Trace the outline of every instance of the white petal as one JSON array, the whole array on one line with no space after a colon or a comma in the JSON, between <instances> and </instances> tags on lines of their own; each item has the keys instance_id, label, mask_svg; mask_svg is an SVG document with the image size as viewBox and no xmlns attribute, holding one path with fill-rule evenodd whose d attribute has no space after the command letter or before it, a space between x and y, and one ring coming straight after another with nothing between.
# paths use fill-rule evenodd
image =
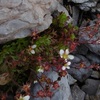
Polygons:
<instances>
[{"instance_id":1,"label":"white petal","mask_svg":"<svg viewBox=\"0 0 100 100\"><path fill-rule=\"evenodd\" d=\"M60 57L63 58L62 54Z\"/></svg>"},{"instance_id":2,"label":"white petal","mask_svg":"<svg viewBox=\"0 0 100 100\"><path fill-rule=\"evenodd\" d=\"M32 49L36 48L36 45L32 45L31 48L34 48Z\"/></svg>"},{"instance_id":3,"label":"white petal","mask_svg":"<svg viewBox=\"0 0 100 100\"><path fill-rule=\"evenodd\" d=\"M65 54L64 53L64 50L62 48L59 53L61 55Z\"/></svg>"},{"instance_id":4,"label":"white petal","mask_svg":"<svg viewBox=\"0 0 100 100\"><path fill-rule=\"evenodd\" d=\"M67 62L67 59L65 59L65 62Z\"/></svg>"},{"instance_id":5,"label":"white petal","mask_svg":"<svg viewBox=\"0 0 100 100\"><path fill-rule=\"evenodd\" d=\"M63 65L62 70L66 70L66 67L64 66Z\"/></svg>"},{"instance_id":6,"label":"white petal","mask_svg":"<svg viewBox=\"0 0 100 100\"><path fill-rule=\"evenodd\" d=\"M69 49L66 49L65 53L68 54L69 54Z\"/></svg>"},{"instance_id":7,"label":"white petal","mask_svg":"<svg viewBox=\"0 0 100 100\"><path fill-rule=\"evenodd\" d=\"M23 100L29 100L30 98L30 96L28 95L26 96L25 97L24 95Z\"/></svg>"},{"instance_id":8,"label":"white petal","mask_svg":"<svg viewBox=\"0 0 100 100\"><path fill-rule=\"evenodd\" d=\"M21 95L18 100L22 100L20 99L24 100L23 99L22 95Z\"/></svg>"},{"instance_id":9,"label":"white petal","mask_svg":"<svg viewBox=\"0 0 100 100\"><path fill-rule=\"evenodd\" d=\"M71 65L71 62L67 62L67 65Z\"/></svg>"},{"instance_id":10,"label":"white petal","mask_svg":"<svg viewBox=\"0 0 100 100\"><path fill-rule=\"evenodd\" d=\"M68 67L67 65L67 69L70 69L69 65Z\"/></svg>"},{"instance_id":11,"label":"white petal","mask_svg":"<svg viewBox=\"0 0 100 100\"><path fill-rule=\"evenodd\" d=\"M30 51L32 52L30 53L35 54L35 51L33 50Z\"/></svg>"},{"instance_id":12,"label":"white petal","mask_svg":"<svg viewBox=\"0 0 100 100\"><path fill-rule=\"evenodd\" d=\"M73 58L74 60L74 56L72 55L68 55L68 58L72 60Z\"/></svg>"},{"instance_id":13,"label":"white petal","mask_svg":"<svg viewBox=\"0 0 100 100\"><path fill-rule=\"evenodd\" d=\"M39 82L36 80L35 79L34 84Z\"/></svg>"},{"instance_id":14,"label":"white petal","mask_svg":"<svg viewBox=\"0 0 100 100\"><path fill-rule=\"evenodd\" d=\"M39 70L38 68L38 72L42 72L43 74L44 70L40 68Z\"/></svg>"}]
</instances>

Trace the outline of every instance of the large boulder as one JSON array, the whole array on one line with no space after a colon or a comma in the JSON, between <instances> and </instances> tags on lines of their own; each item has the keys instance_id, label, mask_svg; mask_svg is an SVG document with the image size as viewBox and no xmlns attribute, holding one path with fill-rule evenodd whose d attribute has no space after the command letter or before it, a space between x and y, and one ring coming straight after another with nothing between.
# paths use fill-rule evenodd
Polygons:
<instances>
[{"instance_id":1,"label":"large boulder","mask_svg":"<svg viewBox=\"0 0 100 100\"><path fill-rule=\"evenodd\" d=\"M0 44L17 38L22 38L28 36L33 31L37 31L37 33L41 32L48 28L52 22L52 17L51 15L53 11L58 10L60 12L62 11L66 13L67 16L69 16L69 15L66 9L60 4L61 2L61 0L0 0ZM72 20L70 17L69 22Z\"/></svg>"}]
</instances>

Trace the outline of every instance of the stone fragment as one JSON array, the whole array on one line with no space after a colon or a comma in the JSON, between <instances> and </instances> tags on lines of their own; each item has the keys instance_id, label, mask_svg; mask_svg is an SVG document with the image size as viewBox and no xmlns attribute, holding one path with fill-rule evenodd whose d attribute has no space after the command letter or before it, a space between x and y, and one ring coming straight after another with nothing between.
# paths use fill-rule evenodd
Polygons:
<instances>
[{"instance_id":1,"label":"stone fragment","mask_svg":"<svg viewBox=\"0 0 100 100\"><path fill-rule=\"evenodd\" d=\"M86 93L90 95L96 95L97 90L100 84L100 80L88 79L85 81L85 85L82 86L82 90Z\"/></svg>"},{"instance_id":2,"label":"stone fragment","mask_svg":"<svg viewBox=\"0 0 100 100\"><path fill-rule=\"evenodd\" d=\"M69 73L67 76L69 85L73 85L76 81L77 83L77 80L73 78Z\"/></svg>"},{"instance_id":3,"label":"stone fragment","mask_svg":"<svg viewBox=\"0 0 100 100\"><path fill-rule=\"evenodd\" d=\"M100 78L100 73L97 71L93 71L91 77L98 79Z\"/></svg>"},{"instance_id":4,"label":"stone fragment","mask_svg":"<svg viewBox=\"0 0 100 100\"><path fill-rule=\"evenodd\" d=\"M92 8L96 6L97 2L95 1L91 1L93 2L89 1L84 3L83 3L79 5L80 9L86 11L88 11Z\"/></svg>"},{"instance_id":5,"label":"stone fragment","mask_svg":"<svg viewBox=\"0 0 100 100\"><path fill-rule=\"evenodd\" d=\"M94 53L91 52L87 54L86 57L87 59L88 57L88 59L91 63L92 64L96 63L94 64L100 64L100 55L98 55Z\"/></svg>"},{"instance_id":6,"label":"stone fragment","mask_svg":"<svg viewBox=\"0 0 100 100\"><path fill-rule=\"evenodd\" d=\"M71 92L72 94L73 100L84 100L85 96L85 92L84 92L76 85L75 85L71 88Z\"/></svg>"},{"instance_id":7,"label":"stone fragment","mask_svg":"<svg viewBox=\"0 0 100 100\"><path fill-rule=\"evenodd\" d=\"M11 81L11 79L9 73L4 73L0 75L0 85L5 85Z\"/></svg>"}]
</instances>

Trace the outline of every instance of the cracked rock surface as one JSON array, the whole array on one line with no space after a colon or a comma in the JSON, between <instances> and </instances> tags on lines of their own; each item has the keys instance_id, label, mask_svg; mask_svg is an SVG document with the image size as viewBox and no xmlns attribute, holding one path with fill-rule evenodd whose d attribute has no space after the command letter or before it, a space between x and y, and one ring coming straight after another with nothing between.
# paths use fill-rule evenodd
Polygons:
<instances>
[{"instance_id":1,"label":"cracked rock surface","mask_svg":"<svg viewBox=\"0 0 100 100\"><path fill-rule=\"evenodd\" d=\"M37 31L37 33L41 32L48 28L52 22L52 17L51 15L53 11L58 10L60 12L62 11L66 13L67 16L69 16L69 15L66 9L60 4L61 2L61 0L0 0L0 44L8 41L13 40L17 38L22 38L28 36L33 31ZM69 23L72 19L70 17Z\"/></svg>"}]
</instances>

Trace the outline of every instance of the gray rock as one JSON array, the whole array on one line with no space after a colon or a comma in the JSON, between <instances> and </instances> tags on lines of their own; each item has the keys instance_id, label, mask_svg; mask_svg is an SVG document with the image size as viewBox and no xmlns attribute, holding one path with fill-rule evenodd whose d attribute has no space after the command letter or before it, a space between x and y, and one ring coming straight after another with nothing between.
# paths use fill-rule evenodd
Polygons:
<instances>
[{"instance_id":1,"label":"gray rock","mask_svg":"<svg viewBox=\"0 0 100 100\"><path fill-rule=\"evenodd\" d=\"M72 17L74 20L73 21L73 25L77 25L79 18L78 20L79 16L79 9L75 6L72 7L73 10Z\"/></svg>"},{"instance_id":2,"label":"gray rock","mask_svg":"<svg viewBox=\"0 0 100 100\"><path fill-rule=\"evenodd\" d=\"M84 92L76 85L75 85L71 88L71 92L72 94L73 100L84 100L85 96L85 92Z\"/></svg>"},{"instance_id":3,"label":"gray rock","mask_svg":"<svg viewBox=\"0 0 100 100\"><path fill-rule=\"evenodd\" d=\"M76 54L76 51L74 54L74 58L75 59L71 60L71 62L77 64L78 62L79 64L81 60L78 56L80 55Z\"/></svg>"},{"instance_id":4,"label":"gray rock","mask_svg":"<svg viewBox=\"0 0 100 100\"><path fill-rule=\"evenodd\" d=\"M83 3L79 5L80 9L85 11L89 11L91 7L92 8L95 7L97 3L96 1L89 1L84 3Z\"/></svg>"},{"instance_id":5,"label":"gray rock","mask_svg":"<svg viewBox=\"0 0 100 100\"><path fill-rule=\"evenodd\" d=\"M72 64L71 67L68 71L71 76L72 74L72 78L73 77L79 81L82 82L88 78L92 73L92 69L87 68L90 66L89 60L88 62L88 58L87 60L84 56L80 55L77 55L77 56L80 60L80 62L74 62L76 61L73 62L72 60ZM84 62L84 66L85 67L81 68L80 63L83 62ZM79 61L79 60L78 59L78 61Z\"/></svg>"},{"instance_id":6,"label":"gray rock","mask_svg":"<svg viewBox=\"0 0 100 100\"><path fill-rule=\"evenodd\" d=\"M97 13L100 12L100 3L99 0L68 0L67 2L72 2L76 4L76 8L78 6L81 10L83 10L83 11L89 11L93 13L97 12ZM73 10L74 11L74 10ZM74 12L73 13L74 13ZM77 16L77 15L76 16Z\"/></svg>"},{"instance_id":7,"label":"gray rock","mask_svg":"<svg viewBox=\"0 0 100 100\"><path fill-rule=\"evenodd\" d=\"M97 3L97 5L91 9L91 12L95 13L94 12L100 13L100 3Z\"/></svg>"},{"instance_id":8,"label":"gray rock","mask_svg":"<svg viewBox=\"0 0 100 100\"><path fill-rule=\"evenodd\" d=\"M97 95L99 95L100 97L100 84L99 84L96 94Z\"/></svg>"},{"instance_id":9,"label":"gray rock","mask_svg":"<svg viewBox=\"0 0 100 100\"><path fill-rule=\"evenodd\" d=\"M82 86L82 90L86 93L90 95L96 95L97 90L100 84L100 80L88 79L85 81L85 85Z\"/></svg>"},{"instance_id":10,"label":"gray rock","mask_svg":"<svg viewBox=\"0 0 100 100\"><path fill-rule=\"evenodd\" d=\"M93 71L91 77L98 79L100 78L100 73L97 71Z\"/></svg>"},{"instance_id":11,"label":"gray rock","mask_svg":"<svg viewBox=\"0 0 100 100\"><path fill-rule=\"evenodd\" d=\"M72 68L68 71L69 73L70 74L76 79L81 82L82 82L88 78L91 74L92 73L92 69L86 69L82 68L76 69L77 68Z\"/></svg>"},{"instance_id":12,"label":"gray rock","mask_svg":"<svg viewBox=\"0 0 100 100\"><path fill-rule=\"evenodd\" d=\"M65 12L67 16L69 16L70 18L68 22L71 22L72 20L72 19L65 8L60 4L61 2L61 0L0 0L0 44L14 39L17 38L22 38L30 35L33 31L37 31L37 33L41 32L48 28L52 22L52 17L51 15L53 11L58 10L60 12Z\"/></svg>"},{"instance_id":13,"label":"gray rock","mask_svg":"<svg viewBox=\"0 0 100 100\"><path fill-rule=\"evenodd\" d=\"M81 44L76 48L76 52L74 53L82 55L87 55L88 49L86 45L85 44Z\"/></svg>"},{"instance_id":14,"label":"gray rock","mask_svg":"<svg viewBox=\"0 0 100 100\"><path fill-rule=\"evenodd\" d=\"M67 1L71 1L75 3L83 3L87 1L90 1L88 0L69 0Z\"/></svg>"},{"instance_id":15,"label":"gray rock","mask_svg":"<svg viewBox=\"0 0 100 100\"><path fill-rule=\"evenodd\" d=\"M52 98L51 99L51 100L73 100L72 99L70 88L68 82L67 76L66 76L62 78L60 82L59 80L59 83L60 87L56 90L57 91L53 90L54 94ZM58 76L58 74L56 72L52 71L48 73L45 73L46 75L54 81L57 80ZM37 91L41 89L41 87L37 82L35 85L34 83L32 87L31 88L31 92L35 95ZM51 98L32 98L31 96L30 100L50 100L50 99Z\"/></svg>"},{"instance_id":16,"label":"gray rock","mask_svg":"<svg viewBox=\"0 0 100 100\"><path fill-rule=\"evenodd\" d=\"M100 12L100 7L98 1L100 0L68 0L68 2L72 2L76 3L76 4L81 10L85 11L96 12Z\"/></svg>"},{"instance_id":17,"label":"gray rock","mask_svg":"<svg viewBox=\"0 0 100 100\"><path fill-rule=\"evenodd\" d=\"M97 54L98 55L100 55L100 44L87 44L87 46L89 49L91 51Z\"/></svg>"},{"instance_id":18,"label":"gray rock","mask_svg":"<svg viewBox=\"0 0 100 100\"><path fill-rule=\"evenodd\" d=\"M92 65L92 63L99 64L100 64L100 55L98 55L94 53L89 53L86 55L86 59L87 57L91 63Z\"/></svg>"},{"instance_id":19,"label":"gray rock","mask_svg":"<svg viewBox=\"0 0 100 100\"><path fill-rule=\"evenodd\" d=\"M85 30L85 33L83 33L83 31L85 27L81 27L80 30L79 34L82 35L80 34L85 34L83 35L85 36L80 36L79 39L80 42L85 42L88 49L92 52L98 54L96 55L100 55L100 42L99 44L100 38L100 27L99 25L98 30L97 32L93 32L93 30L91 30L87 32ZM95 23L97 20L95 20L90 23L91 29L94 27ZM89 34L92 34L90 33L94 34L92 38L89 37ZM98 18L98 20L99 20L99 19Z\"/></svg>"},{"instance_id":20,"label":"gray rock","mask_svg":"<svg viewBox=\"0 0 100 100\"><path fill-rule=\"evenodd\" d=\"M73 78L70 74L67 74L68 81L69 85L73 85L76 81L77 83L77 80Z\"/></svg>"},{"instance_id":21,"label":"gray rock","mask_svg":"<svg viewBox=\"0 0 100 100\"><path fill-rule=\"evenodd\" d=\"M22 2L22 0L12 0L14 1L10 0L9 1L5 0L0 0L0 8L1 6L4 7L2 6L6 7L5 6L10 8L19 6Z\"/></svg>"},{"instance_id":22,"label":"gray rock","mask_svg":"<svg viewBox=\"0 0 100 100\"><path fill-rule=\"evenodd\" d=\"M100 100L100 97L88 95L88 93L85 98L85 100Z\"/></svg>"},{"instance_id":23,"label":"gray rock","mask_svg":"<svg viewBox=\"0 0 100 100\"><path fill-rule=\"evenodd\" d=\"M100 3L98 3L96 7L97 12L100 12Z\"/></svg>"},{"instance_id":24,"label":"gray rock","mask_svg":"<svg viewBox=\"0 0 100 100\"><path fill-rule=\"evenodd\" d=\"M86 100L100 100L100 84L97 90L96 95L90 95L86 94L85 99Z\"/></svg>"}]
</instances>

